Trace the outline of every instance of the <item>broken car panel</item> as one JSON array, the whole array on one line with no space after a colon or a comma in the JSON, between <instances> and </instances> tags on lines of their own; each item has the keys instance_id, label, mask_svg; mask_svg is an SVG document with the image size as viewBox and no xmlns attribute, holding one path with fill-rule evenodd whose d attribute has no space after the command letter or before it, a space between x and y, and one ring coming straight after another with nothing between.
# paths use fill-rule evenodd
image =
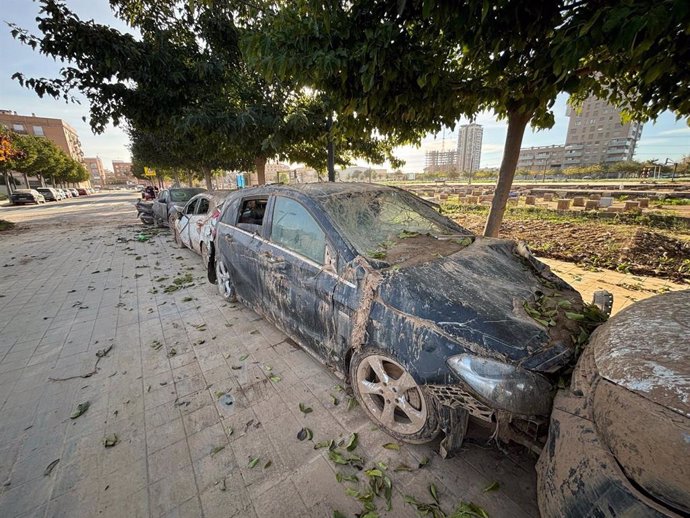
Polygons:
<instances>
[{"instance_id":1,"label":"broken car panel","mask_svg":"<svg viewBox=\"0 0 690 518\"><path fill-rule=\"evenodd\" d=\"M331 368L350 377L355 394L372 419L394 437L411 442L427 442L442 431L446 434L445 450L459 446L470 415L496 428L499 438L516 440L537 449L545 437L544 425L550 410L554 384L574 364L582 324L579 320L585 307L578 293L512 241L479 237L436 212L429 204L404 190L368 184L325 183L294 186L266 186L230 194L218 227L215 262L220 293L235 295L266 317Z\"/></svg>"}]
</instances>

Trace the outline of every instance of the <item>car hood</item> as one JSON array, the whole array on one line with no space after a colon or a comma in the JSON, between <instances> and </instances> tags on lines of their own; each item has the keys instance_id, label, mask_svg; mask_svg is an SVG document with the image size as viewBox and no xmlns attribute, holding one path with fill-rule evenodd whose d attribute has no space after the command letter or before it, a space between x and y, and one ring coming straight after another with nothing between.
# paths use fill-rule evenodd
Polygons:
<instances>
[{"instance_id":1,"label":"car hood","mask_svg":"<svg viewBox=\"0 0 690 518\"><path fill-rule=\"evenodd\" d=\"M562 315L557 317L557 325L548 329L527 314L523 305L540 293L555 294L570 301L576 310L582 308L581 296L566 283L552 274L547 266L533 258L524 248L518 253L518 245L514 241L489 238L476 238L473 243L452 255L390 272L384 276L379 293L383 302L412 317L432 322L454 341L471 351L522 365L527 368L548 372L557 370L570 361L574 355L572 322L564 323Z\"/></svg>"},{"instance_id":2,"label":"car hood","mask_svg":"<svg viewBox=\"0 0 690 518\"><path fill-rule=\"evenodd\" d=\"M599 374L606 379L665 407L690 417L690 290L669 293L637 302L619 313L597 329L590 342Z\"/></svg>"}]
</instances>

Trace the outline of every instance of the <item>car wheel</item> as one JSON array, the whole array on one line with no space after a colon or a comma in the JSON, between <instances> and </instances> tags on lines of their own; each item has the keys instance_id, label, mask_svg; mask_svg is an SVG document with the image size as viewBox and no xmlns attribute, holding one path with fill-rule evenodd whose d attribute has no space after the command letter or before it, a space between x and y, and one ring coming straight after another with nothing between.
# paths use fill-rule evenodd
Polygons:
<instances>
[{"instance_id":1,"label":"car wheel","mask_svg":"<svg viewBox=\"0 0 690 518\"><path fill-rule=\"evenodd\" d=\"M171 227L174 236L174 240L179 247L184 247L184 243L182 242L181 237L177 228L174 224L171 224L170 229Z\"/></svg>"},{"instance_id":2,"label":"car wheel","mask_svg":"<svg viewBox=\"0 0 690 518\"><path fill-rule=\"evenodd\" d=\"M220 296L225 300L229 302L234 302L236 299L235 289L231 279L229 271L221 258L217 258L216 263L216 282Z\"/></svg>"},{"instance_id":3,"label":"car wheel","mask_svg":"<svg viewBox=\"0 0 690 518\"><path fill-rule=\"evenodd\" d=\"M438 435L440 428L437 413L432 399L399 362L387 354L381 351L370 349L354 353L350 365L350 377L355 396L368 415L376 424L390 435L403 442L419 444L431 441Z\"/></svg>"},{"instance_id":4,"label":"car wheel","mask_svg":"<svg viewBox=\"0 0 690 518\"><path fill-rule=\"evenodd\" d=\"M202 260L202 264L203 264L205 268L207 268L209 263L209 256L208 249L205 243L201 243L200 247L200 251Z\"/></svg>"}]
</instances>

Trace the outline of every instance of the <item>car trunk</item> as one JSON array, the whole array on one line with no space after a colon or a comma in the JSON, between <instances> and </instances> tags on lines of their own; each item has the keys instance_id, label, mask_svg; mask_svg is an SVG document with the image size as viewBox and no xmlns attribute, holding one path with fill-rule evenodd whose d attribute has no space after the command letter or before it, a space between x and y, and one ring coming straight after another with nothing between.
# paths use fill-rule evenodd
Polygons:
<instances>
[{"instance_id":1,"label":"car trunk","mask_svg":"<svg viewBox=\"0 0 690 518\"><path fill-rule=\"evenodd\" d=\"M383 301L403 312L433 322L448 335L460 343L470 342L479 346L489 356L524 365L528 368L545 372L554 372L573 361L576 352L574 335L578 334L578 324L565 316L566 310L571 313L582 311L582 300L578 293L563 281L551 274L546 267L532 258L518 255L514 241L486 238L476 238L450 255L423 261L418 259L447 247L439 241L438 246L430 247L428 243L419 249L409 267L405 262L388 270L380 287L380 295ZM556 307L554 316L535 319L545 301Z\"/></svg>"}]
</instances>

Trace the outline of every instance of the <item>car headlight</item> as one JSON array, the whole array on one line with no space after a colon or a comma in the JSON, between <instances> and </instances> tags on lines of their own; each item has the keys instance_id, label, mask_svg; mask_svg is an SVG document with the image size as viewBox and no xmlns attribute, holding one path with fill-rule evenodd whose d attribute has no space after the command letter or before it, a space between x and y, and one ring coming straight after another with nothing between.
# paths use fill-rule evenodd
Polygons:
<instances>
[{"instance_id":1,"label":"car headlight","mask_svg":"<svg viewBox=\"0 0 690 518\"><path fill-rule=\"evenodd\" d=\"M509 364L468 354L462 354L448 358L447 362L450 368L479 396L495 408L523 415L548 415L550 411L552 402L552 385L547 379L540 375Z\"/></svg>"}]
</instances>

